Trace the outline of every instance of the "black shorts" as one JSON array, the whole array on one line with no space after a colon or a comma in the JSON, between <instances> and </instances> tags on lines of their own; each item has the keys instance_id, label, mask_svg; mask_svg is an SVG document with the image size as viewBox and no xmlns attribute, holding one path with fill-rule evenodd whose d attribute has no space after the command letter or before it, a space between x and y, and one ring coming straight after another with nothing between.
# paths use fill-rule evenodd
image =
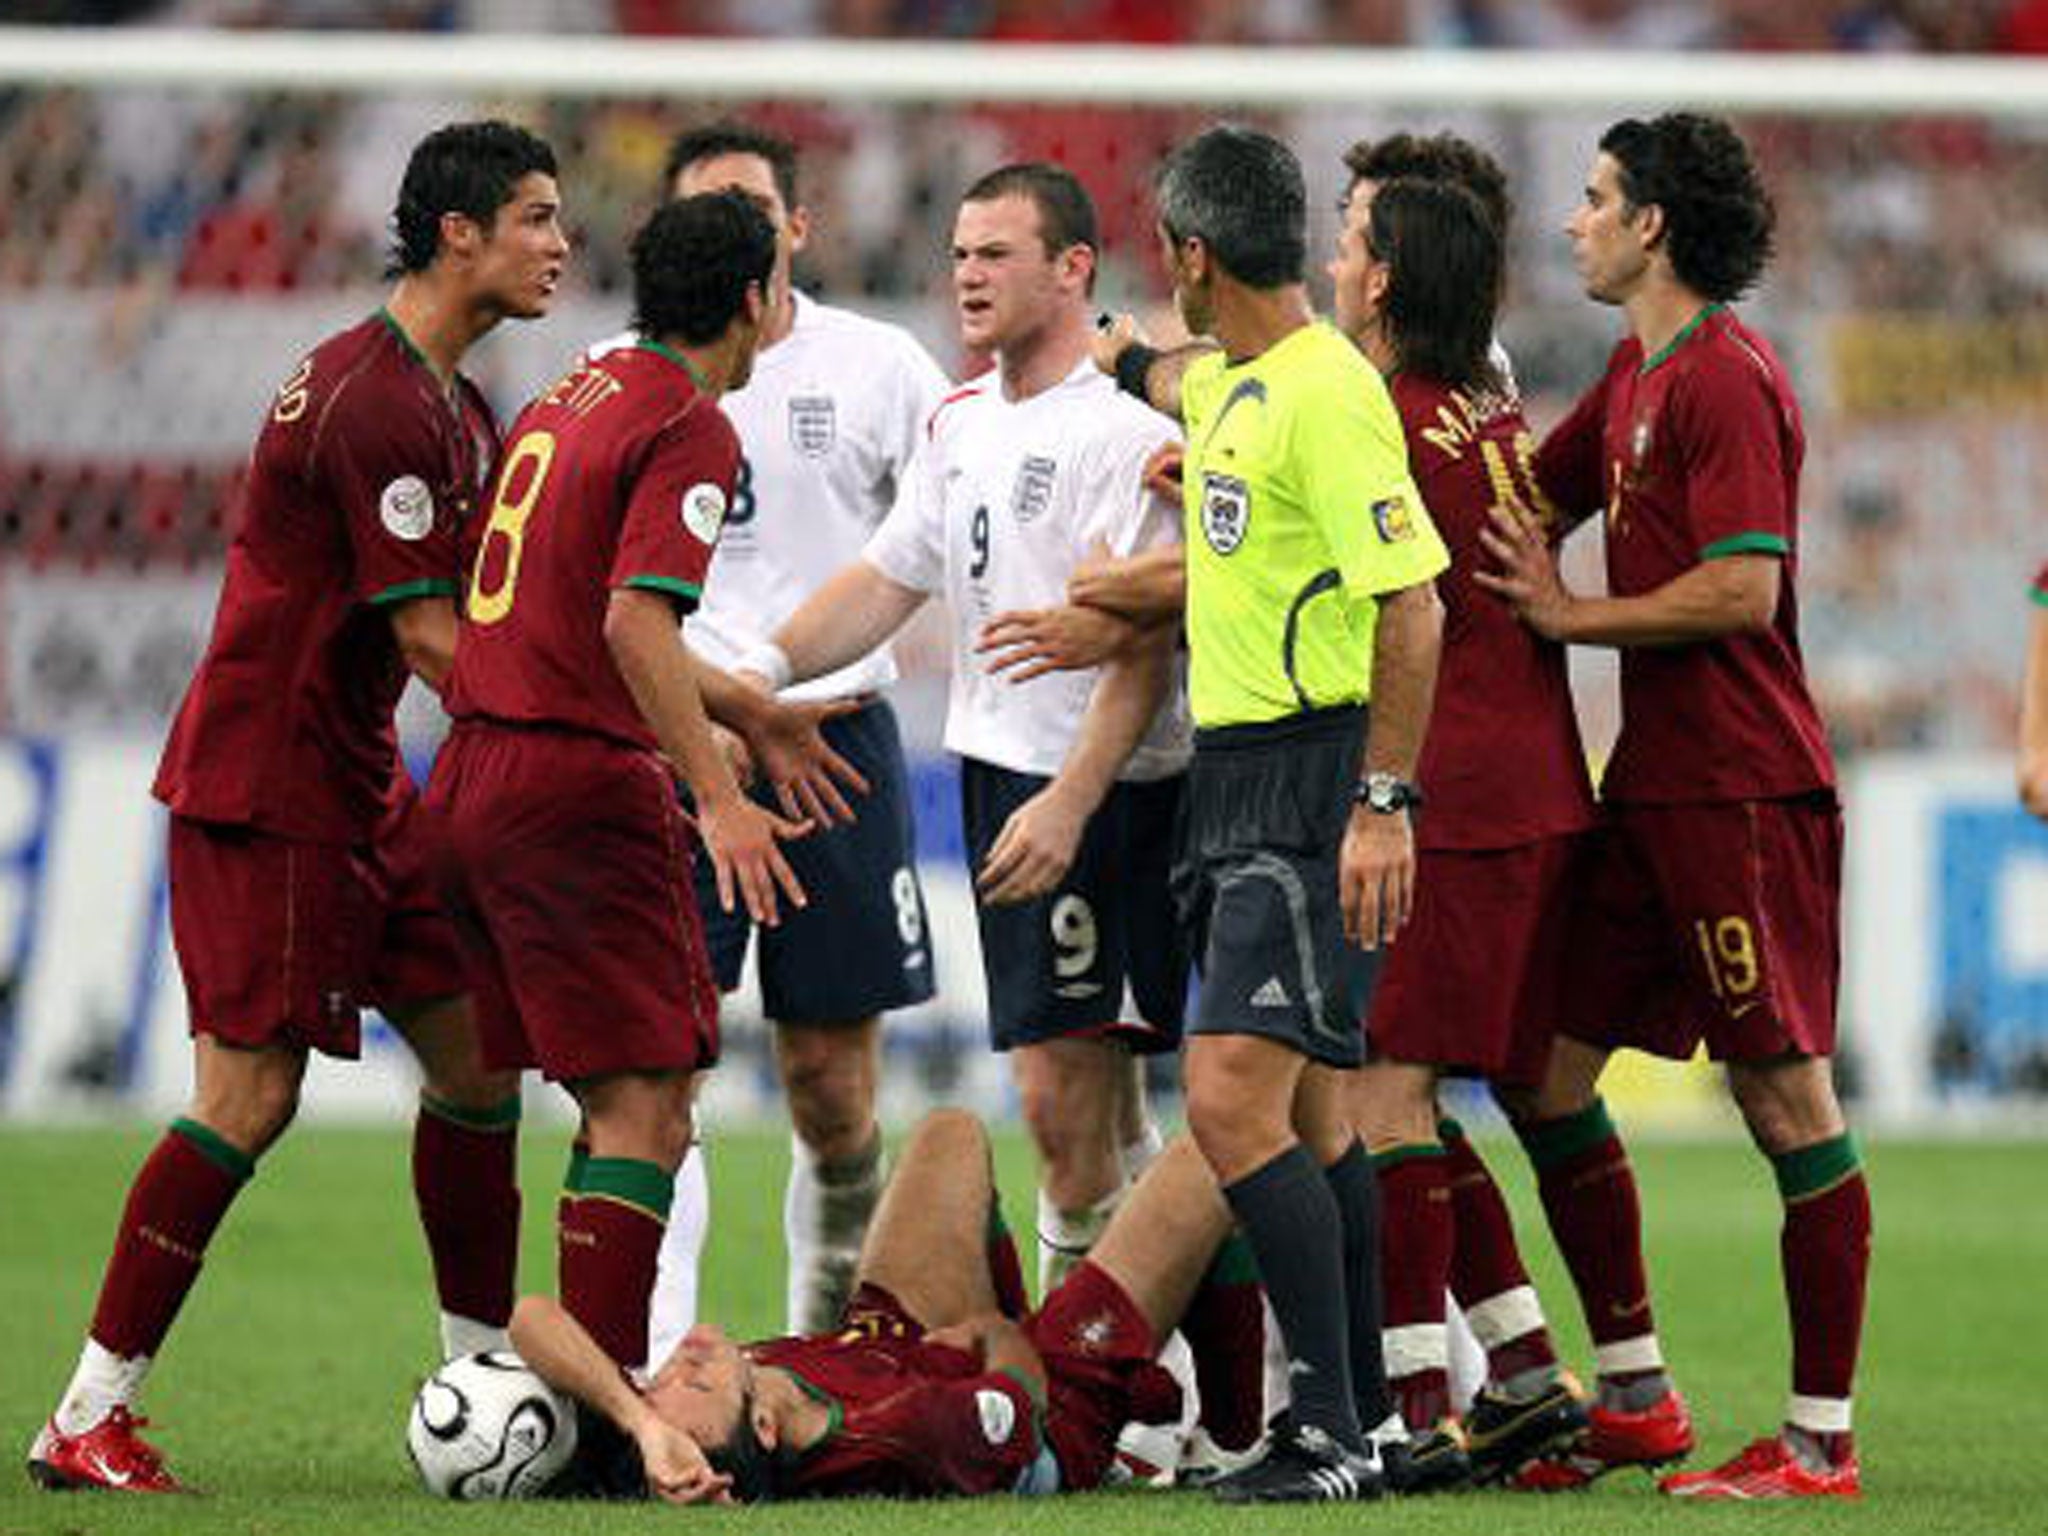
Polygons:
<instances>
[{"instance_id":1,"label":"black shorts","mask_svg":"<svg viewBox=\"0 0 2048 1536\"><path fill-rule=\"evenodd\" d=\"M929 1000L935 991L928 918L916 870L910 794L898 726L891 706L878 702L824 724L823 735L870 782L867 796L847 795L857 817L851 824L824 828L781 846L810 903L802 909L783 901L779 927L760 929L759 966L764 1015L775 1022L802 1024L850 1022ZM731 991L738 984L753 924L737 899L732 912L721 910L710 859L695 860L696 891L713 968L720 990ZM761 804L778 809L770 787L758 783L751 793Z\"/></svg>"},{"instance_id":2,"label":"black shorts","mask_svg":"<svg viewBox=\"0 0 2048 1536\"><path fill-rule=\"evenodd\" d=\"M1320 1063L1346 1069L1362 1062L1364 1015L1379 966L1379 953L1355 948L1344 937L1338 883L1339 852L1351 809L1366 719L1363 708L1314 711L1273 722L1198 732L1173 888L1182 920L1192 937L1203 980L1191 1033L1256 1035L1281 1041Z\"/></svg>"},{"instance_id":3,"label":"black shorts","mask_svg":"<svg viewBox=\"0 0 2048 1536\"><path fill-rule=\"evenodd\" d=\"M1171 852L1184 779L1179 775L1152 782L1115 784L1086 826L1071 867L1053 893L1023 904L976 908L988 997L991 1040L996 1050L1076 1035L1108 1035L1144 1052L1176 1050L1182 1027L1189 972L1189 948L1174 918L1170 893ZM979 870L1007 818L1050 780L967 759L962 762L962 805L970 879Z\"/></svg>"}]
</instances>

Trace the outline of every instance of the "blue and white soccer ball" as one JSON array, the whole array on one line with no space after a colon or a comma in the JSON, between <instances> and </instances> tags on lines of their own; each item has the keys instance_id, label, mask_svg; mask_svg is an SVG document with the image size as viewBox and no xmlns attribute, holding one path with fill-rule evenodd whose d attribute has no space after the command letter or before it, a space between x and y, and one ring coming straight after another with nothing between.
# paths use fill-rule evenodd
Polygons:
<instances>
[{"instance_id":1,"label":"blue and white soccer ball","mask_svg":"<svg viewBox=\"0 0 2048 1536\"><path fill-rule=\"evenodd\" d=\"M513 1352L491 1351L458 1357L443 1364L418 1390L409 1416L406 1443L427 1491L441 1497L468 1500L519 1499L537 1496L566 1468L577 1446L577 1422L573 1401L554 1390Z\"/></svg>"}]
</instances>

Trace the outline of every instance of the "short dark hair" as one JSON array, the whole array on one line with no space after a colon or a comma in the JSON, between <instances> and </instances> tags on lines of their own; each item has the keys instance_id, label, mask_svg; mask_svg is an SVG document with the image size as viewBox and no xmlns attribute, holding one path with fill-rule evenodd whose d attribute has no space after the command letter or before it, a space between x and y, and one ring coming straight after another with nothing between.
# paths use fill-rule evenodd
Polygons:
<instances>
[{"instance_id":1,"label":"short dark hair","mask_svg":"<svg viewBox=\"0 0 2048 1536\"><path fill-rule=\"evenodd\" d=\"M776 233L758 201L734 189L669 201L657 209L636 234L630 248L634 296L633 328L648 338L676 337L688 345L702 345L717 340L742 310L749 285L766 289L776 254Z\"/></svg>"},{"instance_id":2,"label":"short dark hair","mask_svg":"<svg viewBox=\"0 0 2048 1536\"><path fill-rule=\"evenodd\" d=\"M518 183L528 174L558 175L556 159L548 143L526 130L498 119L450 124L434 131L416 145L410 154L391 221L393 244L387 263L388 278L428 269L440 251L440 220L446 213L459 213L489 227L498 209L513 199Z\"/></svg>"},{"instance_id":3,"label":"short dark hair","mask_svg":"<svg viewBox=\"0 0 2048 1536\"><path fill-rule=\"evenodd\" d=\"M1013 196L1030 200L1038 211L1042 239L1050 256L1078 244L1099 254L1100 242L1097 214L1093 199L1080 181L1067 168L1047 162L1024 162L1005 165L978 178L962 196L962 203L987 202Z\"/></svg>"},{"instance_id":4,"label":"short dark hair","mask_svg":"<svg viewBox=\"0 0 2048 1536\"><path fill-rule=\"evenodd\" d=\"M1774 209L1746 144L1724 120L1701 114L1675 111L1650 120L1626 119L1607 129L1598 146L1617 163L1621 194L1632 207L1658 206L1664 213L1666 249L1674 274L1682 284L1712 301L1725 302L1739 298L1756 284L1773 252Z\"/></svg>"},{"instance_id":5,"label":"short dark hair","mask_svg":"<svg viewBox=\"0 0 2048 1536\"><path fill-rule=\"evenodd\" d=\"M1378 186L1370 211L1369 244L1372 254L1391 268L1381 317L1402 369L1455 388L1474 389L1497 387L1499 380L1490 358L1503 271L1501 232L1480 198L1456 182L1399 177Z\"/></svg>"},{"instance_id":6,"label":"short dark hair","mask_svg":"<svg viewBox=\"0 0 2048 1536\"><path fill-rule=\"evenodd\" d=\"M793 142L751 124L732 119L723 119L682 130L671 143L667 154L661 190L663 200L671 196L676 177L697 163L727 155L747 155L759 158L769 166L786 210L794 210L799 204L798 177L798 152Z\"/></svg>"},{"instance_id":7,"label":"short dark hair","mask_svg":"<svg viewBox=\"0 0 2048 1536\"><path fill-rule=\"evenodd\" d=\"M730 1478L732 1496L740 1503L769 1502L777 1495L781 1481L780 1456L761 1441L753 1421L755 1399L752 1387L747 1387L742 1394L739 1413L731 1433L721 1446L703 1446L705 1457L713 1471Z\"/></svg>"},{"instance_id":8,"label":"short dark hair","mask_svg":"<svg viewBox=\"0 0 2048 1536\"><path fill-rule=\"evenodd\" d=\"M1354 180L1367 180L1380 184L1403 178L1455 183L1473 194L1505 236L1513 212L1506 174L1493 155L1459 134L1446 131L1426 136L1402 132L1377 140L1360 140L1345 153L1343 161Z\"/></svg>"},{"instance_id":9,"label":"short dark hair","mask_svg":"<svg viewBox=\"0 0 2048 1536\"><path fill-rule=\"evenodd\" d=\"M1157 173L1155 190L1160 222L1172 239L1199 238L1228 275L1253 288L1274 288L1302 281L1307 253L1305 186L1300 164L1290 149L1269 134L1235 123L1208 128L1171 151Z\"/></svg>"}]
</instances>

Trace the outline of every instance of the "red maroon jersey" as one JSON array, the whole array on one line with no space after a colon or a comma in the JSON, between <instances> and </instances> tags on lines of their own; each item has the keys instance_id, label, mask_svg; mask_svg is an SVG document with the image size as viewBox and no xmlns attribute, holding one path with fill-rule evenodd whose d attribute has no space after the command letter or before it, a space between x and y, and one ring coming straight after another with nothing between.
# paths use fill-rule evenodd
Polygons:
<instances>
[{"instance_id":1,"label":"red maroon jersey","mask_svg":"<svg viewBox=\"0 0 2048 1536\"><path fill-rule=\"evenodd\" d=\"M786 1338L748 1347L755 1363L785 1369L833 1409L832 1429L796 1463L793 1490L806 1497L870 1494L899 1497L1012 1491L1040 1454L1041 1442L1037 1411L1025 1386L1009 1373L986 1371L975 1357L960 1350L881 1330L852 1328L837 1334Z\"/></svg>"},{"instance_id":2,"label":"red maroon jersey","mask_svg":"<svg viewBox=\"0 0 2048 1536\"><path fill-rule=\"evenodd\" d=\"M260 434L234 516L236 526L209 645L178 713L155 780L156 796L182 816L315 841L367 842L398 772L393 714L407 677L390 622L391 606L420 596L456 596L462 571L464 534L496 448L496 429L482 394L464 378L447 388L383 311L316 347L280 388Z\"/></svg>"},{"instance_id":3,"label":"red maroon jersey","mask_svg":"<svg viewBox=\"0 0 2048 1536\"><path fill-rule=\"evenodd\" d=\"M656 744L604 642L608 592L626 586L663 592L683 614L694 609L733 489L739 458L738 437L710 395L700 391L684 359L645 341L583 362L522 411L509 435L473 572L447 704L453 716L573 729L648 748Z\"/></svg>"},{"instance_id":4,"label":"red maroon jersey","mask_svg":"<svg viewBox=\"0 0 2048 1536\"><path fill-rule=\"evenodd\" d=\"M1480 538L1496 503L1542 518L1545 509L1533 479L1534 444L1517 397L1505 392L1467 393L1407 372L1388 381L1407 439L1410 464L1423 499L1451 554L1451 567L1436 580L1445 618L1435 700L1416 775L1427 799L1415 826L1418 846L1428 849L1489 849L1516 846L1592 824L1592 796L1573 707L1564 647L1533 634L1499 598L1475 585L1472 573L1488 564Z\"/></svg>"},{"instance_id":5,"label":"red maroon jersey","mask_svg":"<svg viewBox=\"0 0 2048 1536\"><path fill-rule=\"evenodd\" d=\"M2034 602L2048 605L2048 564L2044 564L2034 580L2030 595Z\"/></svg>"},{"instance_id":6,"label":"red maroon jersey","mask_svg":"<svg viewBox=\"0 0 2048 1536\"><path fill-rule=\"evenodd\" d=\"M1574 520L1604 509L1609 590L1621 597L1655 590L1706 560L1754 551L1783 560L1777 609L1768 630L1691 644L1621 648L1622 726L1600 793L1608 800L1675 803L1782 797L1834 786L1834 770L1824 732L1805 679L1797 632L1797 492L1804 445L1800 412L1782 365L1767 344L1719 305L1710 307L1647 363L1633 337L1616 347L1605 375L1544 443L1537 457L1537 475L1544 492Z\"/></svg>"}]
</instances>

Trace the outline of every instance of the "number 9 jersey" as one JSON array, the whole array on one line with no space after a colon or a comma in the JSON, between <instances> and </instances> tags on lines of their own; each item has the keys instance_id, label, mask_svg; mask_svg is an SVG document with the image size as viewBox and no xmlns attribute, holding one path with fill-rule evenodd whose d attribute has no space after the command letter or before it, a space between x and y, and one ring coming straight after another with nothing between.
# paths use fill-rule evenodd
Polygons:
<instances>
[{"instance_id":1,"label":"number 9 jersey","mask_svg":"<svg viewBox=\"0 0 2048 1536\"><path fill-rule=\"evenodd\" d=\"M628 586L664 593L682 615L694 610L734 487L740 449L736 433L681 356L649 341L582 363L524 409L511 432L468 583L466 611L447 703L452 717L575 730L650 750L656 745L603 639L607 592Z\"/></svg>"}]
</instances>

